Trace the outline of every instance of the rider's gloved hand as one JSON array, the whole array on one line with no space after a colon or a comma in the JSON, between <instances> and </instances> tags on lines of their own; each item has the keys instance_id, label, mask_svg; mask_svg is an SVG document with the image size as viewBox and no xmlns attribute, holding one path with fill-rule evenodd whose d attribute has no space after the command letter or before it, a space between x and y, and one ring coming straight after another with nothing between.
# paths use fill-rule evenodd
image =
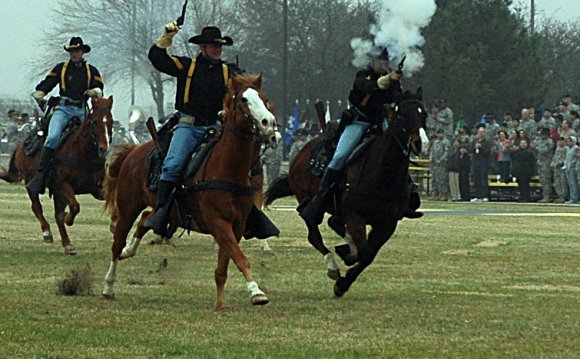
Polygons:
<instances>
[{"instance_id":1,"label":"rider's gloved hand","mask_svg":"<svg viewBox=\"0 0 580 359\"><path fill-rule=\"evenodd\" d=\"M385 75L380 77L377 81L377 84L380 89L387 89L390 85L396 81L399 81L401 77L401 73L393 71Z\"/></svg>"},{"instance_id":2,"label":"rider's gloved hand","mask_svg":"<svg viewBox=\"0 0 580 359\"><path fill-rule=\"evenodd\" d=\"M103 93L101 89L97 87L95 88L86 90L83 94L92 98L101 98L103 95Z\"/></svg>"},{"instance_id":3,"label":"rider's gloved hand","mask_svg":"<svg viewBox=\"0 0 580 359\"><path fill-rule=\"evenodd\" d=\"M175 21L165 25L164 29L164 33L159 37L155 43L157 47L164 49L165 49L171 46L173 37L177 34L180 29L176 22Z\"/></svg>"},{"instance_id":4,"label":"rider's gloved hand","mask_svg":"<svg viewBox=\"0 0 580 359\"><path fill-rule=\"evenodd\" d=\"M42 100L46 94L42 91L34 91L31 95L37 102Z\"/></svg>"}]
</instances>

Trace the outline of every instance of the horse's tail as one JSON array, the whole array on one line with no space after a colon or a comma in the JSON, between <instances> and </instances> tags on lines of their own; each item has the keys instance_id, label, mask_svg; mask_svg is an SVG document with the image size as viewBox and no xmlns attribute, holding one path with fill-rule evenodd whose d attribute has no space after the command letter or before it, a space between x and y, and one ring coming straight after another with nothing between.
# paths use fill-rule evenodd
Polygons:
<instances>
[{"instance_id":1,"label":"horse's tail","mask_svg":"<svg viewBox=\"0 0 580 359\"><path fill-rule=\"evenodd\" d=\"M0 179L1 179L9 183L16 183L20 182L23 178L22 174L21 173L16 166L15 161L16 153L16 149L12 154L9 163L9 167L8 171L3 171L0 175Z\"/></svg>"},{"instance_id":2,"label":"horse's tail","mask_svg":"<svg viewBox=\"0 0 580 359\"><path fill-rule=\"evenodd\" d=\"M112 215L114 213L116 206L117 183L121 167L126 158L134 149L137 145L129 144L122 144L117 149L115 153L110 160L108 164L105 179L103 185L103 192L105 199L105 203L103 209L105 211Z\"/></svg>"},{"instance_id":3,"label":"horse's tail","mask_svg":"<svg viewBox=\"0 0 580 359\"><path fill-rule=\"evenodd\" d=\"M275 179L269 186L268 190L264 193L264 206L267 207L277 199L289 196L294 195L294 193L290 187L289 176L288 174L283 174Z\"/></svg>"}]
</instances>

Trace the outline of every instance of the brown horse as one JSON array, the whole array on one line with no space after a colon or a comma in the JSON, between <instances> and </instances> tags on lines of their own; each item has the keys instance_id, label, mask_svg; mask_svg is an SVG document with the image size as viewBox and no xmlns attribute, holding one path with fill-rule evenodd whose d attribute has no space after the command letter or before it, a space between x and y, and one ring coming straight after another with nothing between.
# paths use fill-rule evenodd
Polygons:
<instances>
[{"instance_id":1,"label":"brown horse","mask_svg":"<svg viewBox=\"0 0 580 359\"><path fill-rule=\"evenodd\" d=\"M337 297L343 296L358 276L374 259L381 247L387 242L394 232L398 222L409 207L410 199L410 188L408 172L410 151L419 152L422 146L426 148L429 142L424 130L426 117L426 112L422 102L422 92L420 88L415 95L407 91L395 100L397 104L390 109L388 130L376 136L363 153L354 153L349 160L344 171L344 182L326 210L334 216L329 217L328 225L350 244L349 253L344 255L346 264L355 264L349 268L345 277L341 277L338 264L332 252L324 245L318 225L305 221L308 227L308 240L324 257L329 277L336 281L334 291ZM288 175L279 177L269 188L265 195L266 207L275 200L286 196L295 195L300 204L310 199L317 193L320 180L309 171L309 161L314 147L321 139L316 137L306 145L292 162ZM371 225L371 230L367 238L366 225Z\"/></svg>"},{"instance_id":2,"label":"brown horse","mask_svg":"<svg viewBox=\"0 0 580 359\"><path fill-rule=\"evenodd\" d=\"M269 300L252 278L249 261L239 247L239 242L245 230L245 223L253 205L254 193L248 173L259 157L260 142L277 142L275 117L267 107L267 99L261 89L261 76L231 78L224 102L226 118L221 137L195 175L185 179L178 195L179 211L174 207L170 220L172 224L191 229L201 233L211 234L219 247L217 268L215 274L217 292L216 311L227 308L224 292L230 258L243 274L253 304L266 304ZM102 294L107 298L114 298L113 288L119 260L134 256L142 238L147 231L142 225L150 212L143 209L155 206L155 194L148 190L146 157L154 143L148 143L136 146L122 146L118 154L112 159L105 182L106 207L116 221L111 263L105 278L105 286ZM126 240L133 224L141 213L141 217L129 244ZM191 219L186 223L179 220L184 217Z\"/></svg>"},{"instance_id":3,"label":"brown horse","mask_svg":"<svg viewBox=\"0 0 580 359\"><path fill-rule=\"evenodd\" d=\"M111 113L113 98L93 98L92 103L92 108L80 125L64 142L56 151L54 162L47 181L47 185L53 198L56 222L58 227L65 255L76 255L76 249L71 243L65 225L72 226L80 210L80 206L74 195L81 194L91 194L95 199L103 200L102 189L102 182L104 178L105 155L108 150L112 132L112 125L113 121ZM16 148L10 160L9 170L0 174L0 178L11 183L17 183L24 180L25 184L29 182L36 173L40 160L40 150L32 157L26 156L24 152L24 141ZM53 236L49 225L44 216L42 206L38 194L27 190L33 212L40 223L44 242L53 243ZM67 205L70 212L65 212Z\"/></svg>"}]
</instances>

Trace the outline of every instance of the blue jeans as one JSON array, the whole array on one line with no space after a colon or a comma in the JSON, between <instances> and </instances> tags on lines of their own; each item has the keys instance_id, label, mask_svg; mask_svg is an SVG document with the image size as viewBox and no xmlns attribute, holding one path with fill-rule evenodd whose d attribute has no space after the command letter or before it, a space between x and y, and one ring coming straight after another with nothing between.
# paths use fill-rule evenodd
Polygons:
<instances>
[{"instance_id":1,"label":"blue jeans","mask_svg":"<svg viewBox=\"0 0 580 359\"><path fill-rule=\"evenodd\" d=\"M370 127L370 123L356 121L346 126L340 138L334 155L327 167L337 171L341 171L344 167L348 158L352 152L360 142L366 130Z\"/></svg>"},{"instance_id":2,"label":"blue jeans","mask_svg":"<svg viewBox=\"0 0 580 359\"><path fill-rule=\"evenodd\" d=\"M577 174L575 170L574 169L568 170L570 169L566 169L565 174L566 172L566 178L568 182L569 190L569 200L573 202L578 202L578 191Z\"/></svg>"},{"instance_id":3,"label":"blue jeans","mask_svg":"<svg viewBox=\"0 0 580 359\"><path fill-rule=\"evenodd\" d=\"M188 124L178 124L175 128L168 152L162 166L162 171L160 179L166 181L177 182L181 175L186 162L209 127L186 125Z\"/></svg>"},{"instance_id":4,"label":"blue jeans","mask_svg":"<svg viewBox=\"0 0 580 359\"><path fill-rule=\"evenodd\" d=\"M47 137L44 146L52 149L56 150L60 144L60 138L63 131L69 122L72 117L76 116L82 121L85 116L85 109L83 105L82 107L58 105L50 121Z\"/></svg>"}]
</instances>

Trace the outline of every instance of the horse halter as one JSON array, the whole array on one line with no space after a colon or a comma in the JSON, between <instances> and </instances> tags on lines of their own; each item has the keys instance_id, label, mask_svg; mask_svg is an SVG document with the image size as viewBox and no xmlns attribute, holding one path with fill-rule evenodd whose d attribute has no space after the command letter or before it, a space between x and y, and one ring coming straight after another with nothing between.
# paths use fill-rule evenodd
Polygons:
<instances>
[{"instance_id":1,"label":"horse halter","mask_svg":"<svg viewBox=\"0 0 580 359\"><path fill-rule=\"evenodd\" d=\"M405 100L398 104L395 104L393 111L394 115L395 114L392 125L390 125L388 130L394 131L398 122L403 120L403 115L401 112L401 106L408 104L418 104L418 112L423 114L423 104L421 101L414 99L408 99L410 100ZM403 145L397 136L393 136L398 145L400 146L406 157L410 156L411 148L411 143L410 139L412 134L407 134L407 128L403 127L402 131L406 136L407 140L405 145Z\"/></svg>"},{"instance_id":2,"label":"horse halter","mask_svg":"<svg viewBox=\"0 0 580 359\"><path fill-rule=\"evenodd\" d=\"M247 105L248 101L245 97L239 95L250 89L252 89L259 93L261 91L254 86L245 86L238 90L232 97L232 101L234 101L233 113L232 114L233 118L236 118L237 111L240 111L242 115L247 121L249 125L249 133L246 133L241 130L226 126L225 130L229 131L236 135L236 136L245 140L250 140L254 142L259 141L267 142L267 140L262 140L261 132L259 128L256 124L258 120L251 112ZM247 106L243 106L244 103Z\"/></svg>"},{"instance_id":3,"label":"horse halter","mask_svg":"<svg viewBox=\"0 0 580 359\"><path fill-rule=\"evenodd\" d=\"M94 115L96 111L105 111L104 118L106 119L102 122L106 123L109 119L109 116L112 106L95 106L89 114L90 118L89 117L88 121L90 136L90 145L98 151L98 143L95 130L95 120ZM107 133L108 141L108 145L111 145L112 136L108 136L108 132ZM105 131L109 131L107 127L105 123Z\"/></svg>"}]
</instances>

